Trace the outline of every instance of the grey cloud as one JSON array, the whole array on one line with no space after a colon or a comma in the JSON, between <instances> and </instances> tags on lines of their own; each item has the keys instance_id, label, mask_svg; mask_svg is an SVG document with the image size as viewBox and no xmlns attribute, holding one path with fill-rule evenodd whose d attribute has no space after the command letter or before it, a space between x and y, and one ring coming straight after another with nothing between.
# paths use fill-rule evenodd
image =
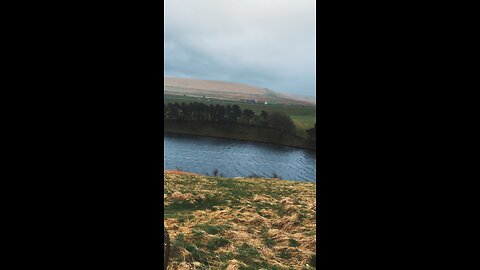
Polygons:
<instances>
[{"instance_id":1,"label":"grey cloud","mask_svg":"<svg viewBox=\"0 0 480 270\"><path fill-rule=\"evenodd\" d=\"M245 83L268 88L281 92L315 96L315 56L315 0L201 0L165 0L164 75L205 79L222 80Z\"/></svg>"}]
</instances>

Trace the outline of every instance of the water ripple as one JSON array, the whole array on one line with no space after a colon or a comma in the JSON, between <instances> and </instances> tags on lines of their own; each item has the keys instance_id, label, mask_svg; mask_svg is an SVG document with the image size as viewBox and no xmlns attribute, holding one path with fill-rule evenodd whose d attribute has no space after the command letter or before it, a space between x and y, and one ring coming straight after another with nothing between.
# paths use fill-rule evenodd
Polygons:
<instances>
[{"instance_id":1,"label":"water ripple","mask_svg":"<svg viewBox=\"0 0 480 270\"><path fill-rule=\"evenodd\" d=\"M200 173L207 173L212 174L216 168L224 177L245 177L254 174L266 177L272 177L274 173L284 179L304 181L316 181L316 154L312 151L260 143L244 142L225 139L178 135L164 135L164 165L165 169L172 169L181 168L182 170Z\"/></svg>"}]
</instances>

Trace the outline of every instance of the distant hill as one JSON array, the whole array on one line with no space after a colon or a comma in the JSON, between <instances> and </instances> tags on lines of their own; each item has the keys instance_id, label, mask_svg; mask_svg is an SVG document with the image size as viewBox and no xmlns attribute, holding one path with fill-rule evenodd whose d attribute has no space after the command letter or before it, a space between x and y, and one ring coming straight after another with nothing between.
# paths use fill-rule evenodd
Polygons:
<instances>
[{"instance_id":1,"label":"distant hill","mask_svg":"<svg viewBox=\"0 0 480 270\"><path fill-rule=\"evenodd\" d=\"M261 102L266 102L291 105L315 105L315 101L313 101L291 95L281 94L268 89L237 83L227 82L180 78L164 77L164 94L177 95L198 96L202 96L221 99L238 100L252 99Z\"/></svg>"}]
</instances>

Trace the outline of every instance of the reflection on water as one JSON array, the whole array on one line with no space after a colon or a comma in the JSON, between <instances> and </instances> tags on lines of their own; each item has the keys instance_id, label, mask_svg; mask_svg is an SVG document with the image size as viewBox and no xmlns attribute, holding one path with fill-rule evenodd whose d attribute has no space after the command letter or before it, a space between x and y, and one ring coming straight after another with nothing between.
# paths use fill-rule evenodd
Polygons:
<instances>
[{"instance_id":1,"label":"reflection on water","mask_svg":"<svg viewBox=\"0 0 480 270\"><path fill-rule=\"evenodd\" d=\"M313 151L261 143L247 142L226 139L192 136L164 134L164 168L168 170L173 170L179 168L185 171L211 175L216 168L224 177L246 177L254 174L265 177L272 177L274 173L283 179L306 181L316 181L316 153Z\"/></svg>"}]
</instances>

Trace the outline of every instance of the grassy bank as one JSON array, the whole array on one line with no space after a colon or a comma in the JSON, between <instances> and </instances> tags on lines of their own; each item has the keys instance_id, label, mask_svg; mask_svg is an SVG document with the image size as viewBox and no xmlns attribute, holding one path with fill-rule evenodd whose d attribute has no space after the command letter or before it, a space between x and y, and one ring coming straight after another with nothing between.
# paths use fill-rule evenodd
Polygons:
<instances>
[{"instance_id":1,"label":"grassy bank","mask_svg":"<svg viewBox=\"0 0 480 270\"><path fill-rule=\"evenodd\" d=\"M252 179L242 178L232 179L166 172L164 176L164 196L165 224L170 234L172 245L171 269L314 269L316 256L316 216L315 183L310 183L268 179Z\"/></svg>"},{"instance_id":2,"label":"grassy bank","mask_svg":"<svg viewBox=\"0 0 480 270\"><path fill-rule=\"evenodd\" d=\"M313 143L300 136L281 132L274 129L242 124L207 122L184 121L172 120L165 120L164 128L164 132L193 135L226 138L249 141L263 142L301 148L310 149L316 149L316 145Z\"/></svg>"}]
</instances>

